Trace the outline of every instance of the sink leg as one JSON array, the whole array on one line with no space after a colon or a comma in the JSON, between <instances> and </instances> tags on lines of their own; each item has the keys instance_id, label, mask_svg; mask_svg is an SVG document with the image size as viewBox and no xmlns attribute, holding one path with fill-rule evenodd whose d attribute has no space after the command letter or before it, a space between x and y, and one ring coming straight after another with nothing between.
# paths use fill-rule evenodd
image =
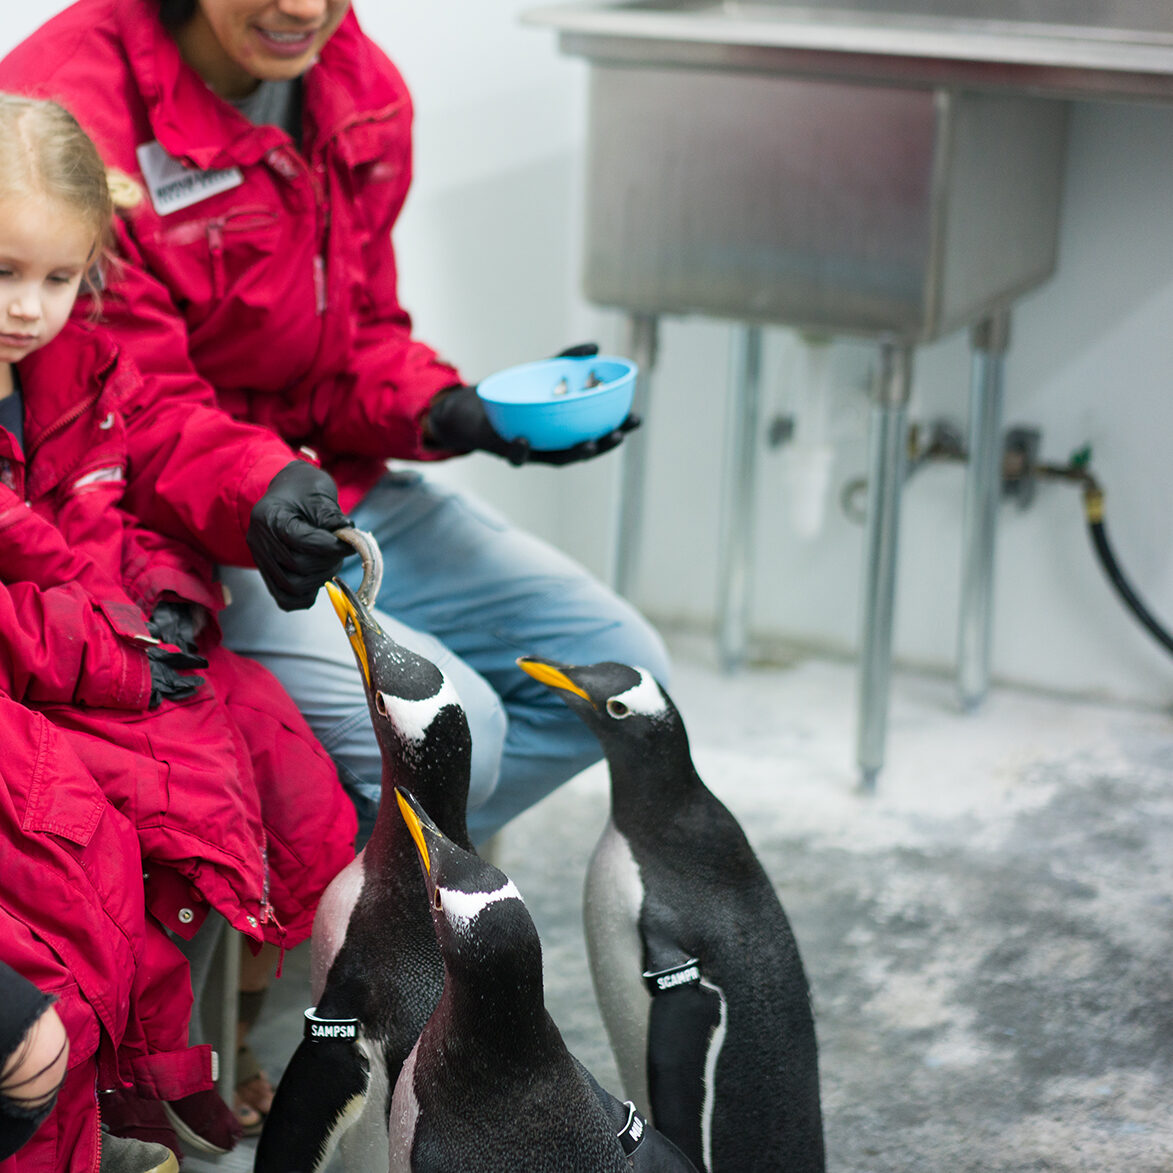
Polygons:
<instances>
[{"instance_id":1,"label":"sink leg","mask_svg":"<svg viewBox=\"0 0 1173 1173\"><path fill-rule=\"evenodd\" d=\"M864 791L873 791L884 760L889 693L900 503L906 463L907 408L912 378L912 347L905 343L885 343L882 348L880 370L873 390L869 462L867 516L859 674L859 704L857 734L857 759Z\"/></svg>"},{"instance_id":2,"label":"sink leg","mask_svg":"<svg viewBox=\"0 0 1173 1173\"><path fill-rule=\"evenodd\" d=\"M741 667L746 659L753 564L753 530L757 444L759 437L762 335L759 325L733 326L731 342L729 421L721 510L718 597L718 648L721 665L728 673Z\"/></svg>"},{"instance_id":3,"label":"sink leg","mask_svg":"<svg viewBox=\"0 0 1173 1173\"><path fill-rule=\"evenodd\" d=\"M969 456L964 498L961 583L958 638L958 690L963 709L972 710L983 700L989 685L993 618L993 596L996 526L1001 484L1004 358L1009 338L1009 313L1003 310L976 325L971 333L972 361L970 402Z\"/></svg>"},{"instance_id":4,"label":"sink leg","mask_svg":"<svg viewBox=\"0 0 1173 1173\"><path fill-rule=\"evenodd\" d=\"M621 463L611 580L615 591L630 599L634 588L643 529L645 464L645 439L640 428L627 436L620 448ZM651 379L658 353L658 316L649 314L635 313L628 317L624 354L639 366L631 411L643 418L647 419L651 398Z\"/></svg>"}]
</instances>

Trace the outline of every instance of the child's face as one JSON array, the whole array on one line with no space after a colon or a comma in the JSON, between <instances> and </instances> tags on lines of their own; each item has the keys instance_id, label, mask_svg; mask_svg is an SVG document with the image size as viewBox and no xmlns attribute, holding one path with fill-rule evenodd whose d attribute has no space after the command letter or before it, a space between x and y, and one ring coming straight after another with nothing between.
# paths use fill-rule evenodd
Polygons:
<instances>
[{"instance_id":1,"label":"child's face","mask_svg":"<svg viewBox=\"0 0 1173 1173\"><path fill-rule=\"evenodd\" d=\"M0 200L0 362L15 363L51 341L66 324L93 253L95 243L92 229L75 213L49 198L12 197Z\"/></svg>"}]
</instances>

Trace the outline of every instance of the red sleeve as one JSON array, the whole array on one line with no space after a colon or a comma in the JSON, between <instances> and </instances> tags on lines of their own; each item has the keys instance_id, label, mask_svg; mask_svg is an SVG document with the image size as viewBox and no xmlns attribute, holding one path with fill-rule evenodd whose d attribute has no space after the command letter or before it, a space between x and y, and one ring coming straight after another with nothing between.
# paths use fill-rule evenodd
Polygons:
<instances>
[{"instance_id":1,"label":"red sleeve","mask_svg":"<svg viewBox=\"0 0 1173 1173\"><path fill-rule=\"evenodd\" d=\"M59 530L35 514L15 493L0 487L0 691L25 703L64 703L139 710L145 708L150 695L150 667L143 649L135 643L150 635L140 611L88 559L70 549Z\"/></svg>"},{"instance_id":2,"label":"red sleeve","mask_svg":"<svg viewBox=\"0 0 1173 1173\"><path fill-rule=\"evenodd\" d=\"M186 327L164 287L138 265L136 248L126 232L120 232L120 244L126 260L120 263L115 287L103 300L103 318L137 368L137 384L123 408L128 442L128 488L123 504L145 526L193 544L218 563L253 565L245 540L251 509L264 493L275 474L296 457L286 444L266 428L234 420L216 405L213 388L197 374L189 359Z\"/></svg>"}]
</instances>

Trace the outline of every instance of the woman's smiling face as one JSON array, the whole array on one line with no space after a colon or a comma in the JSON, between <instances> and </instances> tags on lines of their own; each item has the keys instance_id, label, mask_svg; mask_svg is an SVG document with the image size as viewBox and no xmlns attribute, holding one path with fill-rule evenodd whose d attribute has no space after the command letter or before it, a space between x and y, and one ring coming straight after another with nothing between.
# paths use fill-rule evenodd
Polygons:
<instances>
[{"instance_id":1,"label":"woman's smiling face","mask_svg":"<svg viewBox=\"0 0 1173 1173\"><path fill-rule=\"evenodd\" d=\"M182 54L216 93L225 98L240 98L252 91L260 80L288 80L304 74L350 8L350 0L198 0L194 16L174 34Z\"/></svg>"}]
</instances>

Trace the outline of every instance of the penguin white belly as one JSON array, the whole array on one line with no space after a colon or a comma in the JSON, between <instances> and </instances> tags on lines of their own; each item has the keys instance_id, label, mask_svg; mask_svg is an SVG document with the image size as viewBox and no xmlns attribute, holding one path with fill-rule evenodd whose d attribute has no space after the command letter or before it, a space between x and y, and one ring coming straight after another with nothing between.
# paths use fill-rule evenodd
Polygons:
<instances>
[{"instance_id":1,"label":"penguin white belly","mask_svg":"<svg viewBox=\"0 0 1173 1173\"><path fill-rule=\"evenodd\" d=\"M386 1166L390 1173L411 1173L411 1152L419 1111L419 1106L414 1089L414 1069L418 1053L418 1042L404 1063L394 1089L388 1122L387 1135L389 1147L389 1160Z\"/></svg>"},{"instance_id":2,"label":"penguin white belly","mask_svg":"<svg viewBox=\"0 0 1173 1173\"><path fill-rule=\"evenodd\" d=\"M318 1002L324 989L329 971L344 942L352 913L362 891L364 882L364 849L332 880L322 897L315 915L311 938L311 995L314 1005Z\"/></svg>"},{"instance_id":3,"label":"penguin white belly","mask_svg":"<svg viewBox=\"0 0 1173 1173\"><path fill-rule=\"evenodd\" d=\"M650 995L642 979L643 949L638 922L645 892L640 871L627 842L609 819L588 866L584 892L584 922L586 939L596 997L626 1093L643 1115L650 1116L647 1073L647 1042Z\"/></svg>"}]
</instances>

